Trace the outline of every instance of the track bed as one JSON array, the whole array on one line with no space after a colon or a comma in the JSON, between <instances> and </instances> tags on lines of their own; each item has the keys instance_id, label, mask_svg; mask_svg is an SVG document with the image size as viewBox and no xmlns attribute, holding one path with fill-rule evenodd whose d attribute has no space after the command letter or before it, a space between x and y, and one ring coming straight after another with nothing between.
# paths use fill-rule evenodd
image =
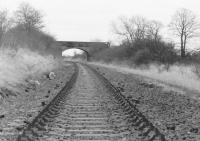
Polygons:
<instances>
[{"instance_id":1,"label":"track bed","mask_svg":"<svg viewBox=\"0 0 200 141\"><path fill-rule=\"evenodd\" d=\"M56 141L56 140L75 141L79 140L110 141L118 140L129 141L136 141L143 140L141 141L161 140L165 140L165 136L147 120L126 98L121 95L119 91L112 86L109 82L95 71L87 66L81 64L77 64L75 73L72 77L70 82L66 86L54 99L36 118L28 127L28 128L24 130L23 134L18 137L17 141L25 140Z\"/></svg>"}]
</instances>

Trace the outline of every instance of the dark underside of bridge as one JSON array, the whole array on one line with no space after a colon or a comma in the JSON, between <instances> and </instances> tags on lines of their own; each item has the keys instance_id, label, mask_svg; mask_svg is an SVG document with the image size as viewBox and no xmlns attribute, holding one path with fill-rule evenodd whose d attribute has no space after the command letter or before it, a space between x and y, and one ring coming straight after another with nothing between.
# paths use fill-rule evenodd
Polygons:
<instances>
[{"instance_id":1,"label":"dark underside of bridge","mask_svg":"<svg viewBox=\"0 0 200 141\"><path fill-rule=\"evenodd\" d=\"M72 41L57 41L56 43L58 48L60 48L58 49L62 51L61 52L65 50L74 48L83 50L84 51L88 54L87 55L88 60L90 60L90 59L93 53L94 54L95 52L99 52L99 51L107 48L111 46L110 45L109 42L88 42Z\"/></svg>"}]
</instances>

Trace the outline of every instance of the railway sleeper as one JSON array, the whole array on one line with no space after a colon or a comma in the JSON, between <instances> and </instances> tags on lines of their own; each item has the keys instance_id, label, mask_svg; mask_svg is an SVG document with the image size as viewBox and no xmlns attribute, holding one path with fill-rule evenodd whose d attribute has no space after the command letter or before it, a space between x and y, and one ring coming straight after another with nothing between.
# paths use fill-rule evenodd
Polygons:
<instances>
[{"instance_id":1,"label":"railway sleeper","mask_svg":"<svg viewBox=\"0 0 200 141\"><path fill-rule=\"evenodd\" d=\"M46 131L45 127L43 126L38 122L37 121L34 125L38 130L42 131Z\"/></svg>"},{"instance_id":2,"label":"railway sleeper","mask_svg":"<svg viewBox=\"0 0 200 141\"><path fill-rule=\"evenodd\" d=\"M57 116L52 114L48 111L46 111L43 116L44 117L48 120L50 120L56 117Z\"/></svg>"},{"instance_id":3,"label":"railway sleeper","mask_svg":"<svg viewBox=\"0 0 200 141\"><path fill-rule=\"evenodd\" d=\"M137 128L142 131L144 130L142 129L146 129L144 128L148 127L148 123L146 122L142 122L142 125L141 125Z\"/></svg>"},{"instance_id":4,"label":"railway sleeper","mask_svg":"<svg viewBox=\"0 0 200 141\"><path fill-rule=\"evenodd\" d=\"M158 140L161 141L166 141L164 137L164 135L160 134L161 133L156 131L158 130L154 128L154 129L149 132L148 135L149 139L147 140L152 141Z\"/></svg>"}]
</instances>

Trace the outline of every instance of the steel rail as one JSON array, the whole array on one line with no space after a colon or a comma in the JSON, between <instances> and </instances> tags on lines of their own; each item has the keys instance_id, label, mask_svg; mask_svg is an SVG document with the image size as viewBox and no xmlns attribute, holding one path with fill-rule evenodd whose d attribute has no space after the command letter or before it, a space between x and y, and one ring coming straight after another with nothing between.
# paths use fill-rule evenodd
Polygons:
<instances>
[{"instance_id":1,"label":"steel rail","mask_svg":"<svg viewBox=\"0 0 200 141\"><path fill-rule=\"evenodd\" d=\"M119 103L125 111L126 112L129 114L129 120L130 124L142 132L142 134L143 138L148 140L149 141L153 141L158 139L158 137L160 141L166 141L164 134L159 131L159 129L154 126L141 112L137 109L135 105L130 102L123 94L121 94L120 90L116 88L113 84L110 83L108 79L107 79L102 75L88 65L84 64L86 66L94 72L97 76L110 91L111 93Z\"/></svg>"},{"instance_id":2,"label":"steel rail","mask_svg":"<svg viewBox=\"0 0 200 141\"><path fill-rule=\"evenodd\" d=\"M62 89L53 99L46 107L42 110L24 130L22 134L18 136L17 141L33 141L37 140L39 136L41 136L43 131L45 131L45 125L49 122L53 120L59 113L59 112L62 108L64 106L65 100L71 88L72 88L76 81L78 74L78 67L76 63L73 63L74 68L74 72L69 80Z\"/></svg>"}]
</instances>

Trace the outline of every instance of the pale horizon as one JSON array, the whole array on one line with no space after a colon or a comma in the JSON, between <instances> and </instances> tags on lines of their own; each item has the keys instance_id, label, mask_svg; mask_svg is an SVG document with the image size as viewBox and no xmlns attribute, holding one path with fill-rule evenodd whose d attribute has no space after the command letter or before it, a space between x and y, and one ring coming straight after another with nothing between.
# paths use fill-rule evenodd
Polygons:
<instances>
[{"instance_id":1,"label":"pale horizon","mask_svg":"<svg viewBox=\"0 0 200 141\"><path fill-rule=\"evenodd\" d=\"M0 0L0 9L7 9L11 13L17 9L21 2L27 2L35 8L41 10L44 15L44 21L46 26L45 30L51 34L56 37L57 40L74 41L93 41L97 40L117 42L118 40L117 36L112 32L111 23L117 21L120 16L124 16L129 17L137 15L142 16L150 20L156 20L162 22L165 27L163 30L164 38L171 38L168 32L167 26L170 22L173 15L178 9L183 8L189 9L199 16L200 14L200 7L199 9L200 2L197 0L170 0L166 1L160 0L104 0L57 0L58 1L50 0L52 1L46 0ZM199 37L192 43L194 47L200 47Z\"/></svg>"}]
</instances>

